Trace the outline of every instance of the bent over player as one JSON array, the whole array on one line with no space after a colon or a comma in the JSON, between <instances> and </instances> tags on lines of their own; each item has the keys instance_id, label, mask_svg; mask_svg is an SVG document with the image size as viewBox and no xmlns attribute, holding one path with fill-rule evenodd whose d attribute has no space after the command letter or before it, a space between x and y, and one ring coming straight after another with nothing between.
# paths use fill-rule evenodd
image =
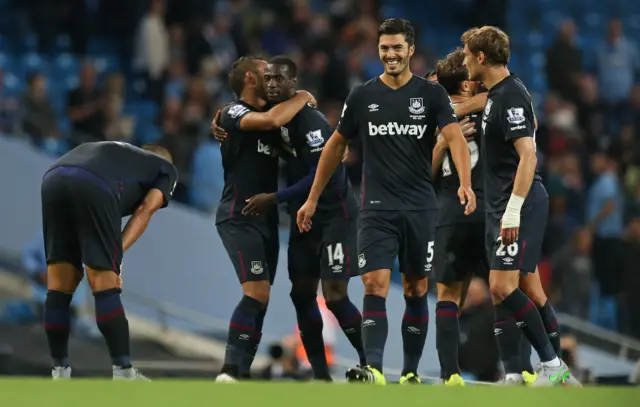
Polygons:
<instances>
[{"instance_id":1,"label":"bent over player","mask_svg":"<svg viewBox=\"0 0 640 407\"><path fill-rule=\"evenodd\" d=\"M441 86L414 75L409 68L410 60L415 51L414 30L409 21L401 19L388 19L383 22L378 31L378 50L384 73L352 90L345 103L339 125L325 146L307 202L299 209L297 221L300 231L312 230L311 217L315 214L321 194L339 163L349 140L358 137L362 137L364 160L358 239L358 264L365 287L363 307L363 339L368 366L347 370L347 380L384 384L383 355L388 330L386 299L390 284L390 272L398 255L403 280L406 308L402 324L403 347L405 355L401 383L419 383L418 368L428 329L427 277L432 267L438 206L431 179L431 160L435 139L435 128L439 127L444 138L448 140L455 164L459 170L461 182L458 194L460 204L465 205L467 215L475 210L475 196L471 188L469 152L447 94Z\"/></svg>"},{"instance_id":2,"label":"bent over player","mask_svg":"<svg viewBox=\"0 0 640 407\"><path fill-rule=\"evenodd\" d=\"M234 382L240 375L247 377L261 338L262 327L270 295L270 287L274 280L279 252L278 217L276 208L257 216L245 216L242 212L246 200L257 194L276 191L278 179L278 157L272 143L281 135L274 130L288 122L309 102L316 102L307 92L301 92L288 101L265 112L260 111L266 105L263 80L266 61L258 58L244 57L234 62L229 76L230 86L239 99L223 108L221 116L221 127L231 135L221 143L222 162L224 171L224 188L216 216L216 226L222 242L230 257L243 290L243 296L231 316L224 362L221 372L216 380L220 382Z\"/></svg>"},{"instance_id":3,"label":"bent over player","mask_svg":"<svg viewBox=\"0 0 640 407\"><path fill-rule=\"evenodd\" d=\"M566 364L559 359L550 341L536 306L526 294L519 289L519 273L534 273L541 254L542 244L548 211L548 196L536 168L537 164L535 137L535 115L529 94L524 86L507 68L509 56L509 40L507 35L497 28L487 26L467 31L462 37L465 56L464 63L469 72L471 80L481 81L489 91L487 103L483 115L483 142L482 157L485 173L486 236L487 253L490 258L490 286L495 309L494 333L500 338L503 326L512 328L514 319L520 323L524 333L540 357L541 367L533 386L548 386L573 380ZM519 360L519 335L515 335L507 343ZM504 342L498 339L499 349L503 352Z\"/></svg>"},{"instance_id":4,"label":"bent over player","mask_svg":"<svg viewBox=\"0 0 640 407\"><path fill-rule=\"evenodd\" d=\"M122 142L99 142L83 144L61 157L44 175L41 188L44 242L47 262L47 278L48 292L45 300L43 321L53 362L52 378L67 379L72 376L68 360L68 344L70 329L70 305L72 296L83 277L82 265L86 265L86 274L94 295L97 326L105 339L112 362L113 380L148 380L131 365L129 327L121 299L121 270L122 256L144 232L153 214L159 209L168 205L177 181L177 169L172 165L170 153L162 147L148 145L141 149ZM121 231L122 218L131 215L126 227Z\"/></svg>"},{"instance_id":5,"label":"bent over player","mask_svg":"<svg viewBox=\"0 0 640 407\"><path fill-rule=\"evenodd\" d=\"M442 137L438 137L433 160L433 173L440 175L438 196L440 208L436 232L434 272L437 283L438 301L436 305L436 345L442 369L442 378L448 386L465 385L458 364L459 328L458 317L464 292L474 274L488 279L489 267L484 244L485 228L483 170L480 158L481 138L475 138L468 141L468 146L471 159L471 171L472 185L476 198L476 212L466 217L462 206L458 205L457 187L460 183L458 173L447 147L447 141ZM469 81L469 73L463 64L464 56L462 49L458 49L437 63L436 73L438 83L444 87L455 106L472 97L479 85L475 82ZM481 114L472 114L467 118L475 123L475 127L480 130L482 118Z\"/></svg>"},{"instance_id":6,"label":"bent over player","mask_svg":"<svg viewBox=\"0 0 640 407\"><path fill-rule=\"evenodd\" d=\"M345 334L358 353L361 365L365 366L360 312L350 300L348 294L348 284L351 277L359 274L355 260L357 250L357 204L344 166L340 164L320 198L313 229L308 233L299 233L295 220L297 211L305 200L314 178L318 160L324 148L325 140L332 132L332 128L322 113L311 105L306 105L293 119L282 128L283 157L287 157L285 169L289 186L275 193L257 195L249 199L246 209L252 213L262 213L278 203L287 203L291 219L288 253L288 265L289 277L292 283L291 298L296 311L298 326L306 353L317 380L330 380L322 334L323 322L316 297L319 282L322 282L322 291L328 309L333 313ZM295 95L297 68L294 62L286 57L273 57L265 69L265 82L268 103L277 104L289 100Z\"/></svg>"}]
</instances>

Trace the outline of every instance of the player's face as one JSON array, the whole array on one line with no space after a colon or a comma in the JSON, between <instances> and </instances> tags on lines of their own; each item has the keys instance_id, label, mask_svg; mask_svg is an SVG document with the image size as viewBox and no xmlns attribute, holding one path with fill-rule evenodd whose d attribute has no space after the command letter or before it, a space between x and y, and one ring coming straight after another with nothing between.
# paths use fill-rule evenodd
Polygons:
<instances>
[{"instance_id":1,"label":"player's face","mask_svg":"<svg viewBox=\"0 0 640 407\"><path fill-rule=\"evenodd\" d=\"M472 81L482 81L483 73L483 68L482 61L484 58L484 54L479 52L479 55L474 55L469 49L467 45L465 45L464 50L465 57L463 63L469 72L469 79Z\"/></svg>"},{"instance_id":2,"label":"player's face","mask_svg":"<svg viewBox=\"0 0 640 407\"><path fill-rule=\"evenodd\" d=\"M278 103L290 99L294 94L296 87L296 80L290 76L289 68L285 65L281 65L267 64L264 75L265 94L269 103Z\"/></svg>"},{"instance_id":3,"label":"player's face","mask_svg":"<svg viewBox=\"0 0 640 407\"><path fill-rule=\"evenodd\" d=\"M266 97L264 81L264 76L265 68L267 64L266 61L256 61L256 68L255 72L250 72L251 79L256 89L256 95L260 98L266 101Z\"/></svg>"},{"instance_id":4,"label":"player's face","mask_svg":"<svg viewBox=\"0 0 640 407\"><path fill-rule=\"evenodd\" d=\"M397 76L405 72L409 67L410 59L414 52L415 48L414 46L409 46L404 35L400 34L395 35L384 35L380 36L378 47L380 59L382 63L386 74L393 76Z\"/></svg>"}]
</instances>

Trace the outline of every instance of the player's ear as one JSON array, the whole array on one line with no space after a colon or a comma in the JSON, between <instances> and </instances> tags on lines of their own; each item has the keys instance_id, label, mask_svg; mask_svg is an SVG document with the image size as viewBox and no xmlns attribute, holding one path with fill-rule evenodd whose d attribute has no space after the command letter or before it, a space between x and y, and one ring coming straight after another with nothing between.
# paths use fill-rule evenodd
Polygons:
<instances>
[{"instance_id":1,"label":"player's ear","mask_svg":"<svg viewBox=\"0 0 640 407\"><path fill-rule=\"evenodd\" d=\"M409 57L412 57L414 55L415 51L415 45L410 45L409 48Z\"/></svg>"},{"instance_id":2,"label":"player's ear","mask_svg":"<svg viewBox=\"0 0 640 407\"><path fill-rule=\"evenodd\" d=\"M485 60L486 60L485 55L482 51L481 52L480 50L476 56L478 60L478 62L482 65L484 64Z\"/></svg>"}]
</instances>

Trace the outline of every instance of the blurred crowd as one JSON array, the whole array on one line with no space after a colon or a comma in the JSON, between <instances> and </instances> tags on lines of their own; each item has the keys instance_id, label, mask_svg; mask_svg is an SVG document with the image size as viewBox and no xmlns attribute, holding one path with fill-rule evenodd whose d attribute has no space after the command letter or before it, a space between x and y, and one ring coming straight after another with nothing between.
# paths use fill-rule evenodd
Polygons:
<instances>
[{"instance_id":1,"label":"blurred crowd","mask_svg":"<svg viewBox=\"0 0 640 407\"><path fill-rule=\"evenodd\" d=\"M299 86L313 93L332 125L336 125L343 101L351 87L381 73L376 47L378 23L392 11L401 12L403 2L332 0L95 0L25 1L1 0L0 7L5 12L0 24L0 133L24 138L51 155L58 155L87 140L121 140L134 143L159 142L171 150L181 176L175 199L211 214L220 198L223 182L219 148L209 133L209 122L217 110L232 98L225 78L232 62L239 56L288 54L300 67ZM634 36L627 35L622 20L612 19L602 26L593 46L583 47L577 39L581 27L567 19L556 25L557 36L546 50L546 57L535 73L543 78L544 93L533 90L540 126L536 136L545 182L552 200L541 276L559 309L640 338L640 313L633 311L633 292L640 292L640 275L634 266L640 263L640 54ZM458 43L457 35L470 25L494 24L509 32L508 0L453 0L447 7L467 12L434 42ZM417 75L426 72L444 52L432 45L429 50L419 36L412 68ZM357 144L350 147L347 163L354 186L360 183L360 152ZM513 43L514 58L523 59L522 46ZM418 34L429 29L416 20Z\"/></svg>"}]
</instances>

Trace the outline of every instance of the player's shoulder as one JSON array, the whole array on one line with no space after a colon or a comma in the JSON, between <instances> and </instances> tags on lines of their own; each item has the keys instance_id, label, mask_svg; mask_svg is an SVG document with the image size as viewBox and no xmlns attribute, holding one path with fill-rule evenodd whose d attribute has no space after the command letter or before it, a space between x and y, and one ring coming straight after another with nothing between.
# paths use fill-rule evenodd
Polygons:
<instances>
[{"instance_id":1,"label":"player's shoulder","mask_svg":"<svg viewBox=\"0 0 640 407\"><path fill-rule=\"evenodd\" d=\"M351 100L355 97L361 97L361 95L366 94L373 91L374 93L378 88L378 81L379 83L378 77L373 77L375 78L370 79L351 88L350 95Z\"/></svg>"},{"instance_id":2,"label":"player's shoulder","mask_svg":"<svg viewBox=\"0 0 640 407\"><path fill-rule=\"evenodd\" d=\"M252 106L248 104L241 101L236 100L229 103L223 107L222 112L222 116L227 116L232 119L235 119L251 111L257 111Z\"/></svg>"},{"instance_id":3,"label":"player's shoulder","mask_svg":"<svg viewBox=\"0 0 640 407\"><path fill-rule=\"evenodd\" d=\"M318 108L311 104L307 103L303 108L298 114L298 118L299 117L304 120L319 120L328 122L325 116Z\"/></svg>"}]
</instances>

